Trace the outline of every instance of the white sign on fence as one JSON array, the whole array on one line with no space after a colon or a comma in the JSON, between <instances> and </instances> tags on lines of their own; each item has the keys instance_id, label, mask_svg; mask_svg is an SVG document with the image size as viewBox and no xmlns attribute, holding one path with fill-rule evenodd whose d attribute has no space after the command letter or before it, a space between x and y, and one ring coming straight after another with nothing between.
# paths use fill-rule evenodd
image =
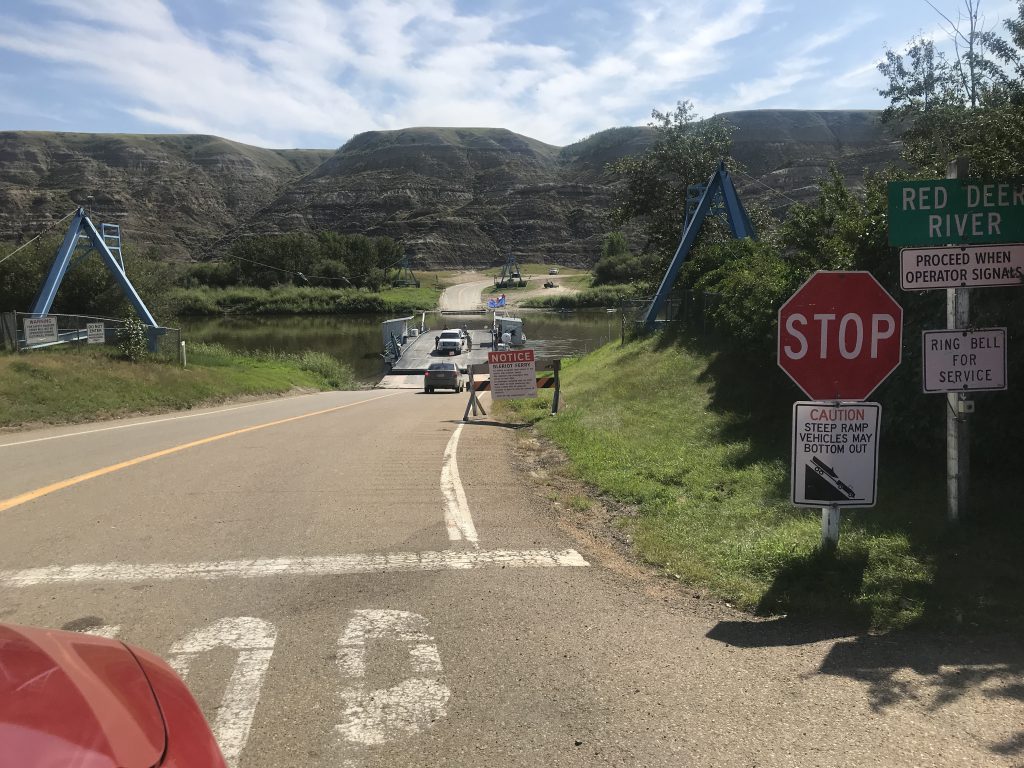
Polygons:
<instances>
[{"instance_id":1,"label":"white sign on fence","mask_svg":"<svg viewBox=\"0 0 1024 768\"><path fill-rule=\"evenodd\" d=\"M41 317L37 318L24 318L23 325L26 344L54 343L58 342L58 326L56 317Z\"/></svg>"},{"instance_id":2,"label":"white sign on fence","mask_svg":"<svg viewBox=\"0 0 1024 768\"><path fill-rule=\"evenodd\" d=\"M793 439L791 496L793 504L800 506L874 507L877 491L878 431L881 410L880 404L865 402L834 403L824 402L795 402L793 413Z\"/></svg>"},{"instance_id":3,"label":"white sign on fence","mask_svg":"<svg viewBox=\"0 0 1024 768\"><path fill-rule=\"evenodd\" d=\"M923 331L923 389L925 393L1000 390L1007 390L1006 375L1007 346L1005 328L990 328L969 330L956 329L928 331Z\"/></svg>"},{"instance_id":4,"label":"white sign on fence","mask_svg":"<svg viewBox=\"0 0 1024 768\"><path fill-rule=\"evenodd\" d=\"M105 344L105 327L103 322L99 322L97 323L88 323L86 327L87 329L87 342L90 344Z\"/></svg>"},{"instance_id":5,"label":"white sign on fence","mask_svg":"<svg viewBox=\"0 0 1024 768\"><path fill-rule=\"evenodd\" d=\"M537 397L535 352L531 349L499 351L488 352L488 359L491 387L491 395L493 400L533 397Z\"/></svg>"}]
</instances>

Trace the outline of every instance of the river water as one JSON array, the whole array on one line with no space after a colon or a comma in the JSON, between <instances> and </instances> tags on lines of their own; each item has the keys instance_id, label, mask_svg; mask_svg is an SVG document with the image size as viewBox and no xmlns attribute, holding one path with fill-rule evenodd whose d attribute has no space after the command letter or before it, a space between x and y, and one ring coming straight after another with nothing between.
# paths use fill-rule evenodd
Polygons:
<instances>
[{"instance_id":1,"label":"river water","mask_svg":"<svg viewBox=\"0 0 1024 768\"><path fill-rule=\"evenodd\" d=\"M373 315L221 317L213 318L180 318L177 322L185 340L219 343L231 349L294 352L309 350L325 352L349 364L361 383L374 383L383 375L381 325L389 316ZM620 315L602 310L575 311L568 313L523 310L519 315L523 318L529 347L546 356L567 357L583 354L620 335ZM489 328L490 318L484 315L442 316L437 313L426 313L426 325L430 330L466 325L471 329Z\"/></svg>"}]
</instances>

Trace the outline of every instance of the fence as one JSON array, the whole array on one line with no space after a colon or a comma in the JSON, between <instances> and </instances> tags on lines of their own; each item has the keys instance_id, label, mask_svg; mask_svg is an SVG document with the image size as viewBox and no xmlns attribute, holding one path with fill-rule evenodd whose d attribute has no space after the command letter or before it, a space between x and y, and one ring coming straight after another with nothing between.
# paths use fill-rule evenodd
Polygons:
<instances>
[{"instance_id":1,"label":"fence","mask_svg":"<svg viewBox=\"0 0 1024 768\"><path fill-rule=\"evenodd\" d=\"M709 334L715 331L714 312L720 301L720 293L686 289L672 292L666 301L659 316L656 321L659 325L666 324L678 325L700 334ZM646 313L653 299L625 300L620 306L624 333L641 333Z\"/></svg>"},{"instance_id":2,"label":"fence","mask_svg":"<svg viewBox=\"0 0 1024 768\"><path fill-rule=\"evenodd\" d=\"M88 325L103 323L103 344L116 344L126 321L119 319L82 315L50 313L45 317L57 319L57 341L51 341L31 343L26 340L23 320L37 316L21 312L7 312L0 314L0 345L9 350L18 352L58 345L85 345L99 341L89 342ZM181 336L180 329L144 325L147 336L151 341L150 355L157 359L182 363Z\"/></svg>"}]
</instances>

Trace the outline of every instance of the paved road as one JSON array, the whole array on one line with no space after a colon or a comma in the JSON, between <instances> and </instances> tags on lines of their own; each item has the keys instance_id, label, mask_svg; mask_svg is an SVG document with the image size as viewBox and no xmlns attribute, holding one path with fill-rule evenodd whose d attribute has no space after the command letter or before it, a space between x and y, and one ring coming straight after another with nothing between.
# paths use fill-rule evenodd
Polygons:
<instances>
[{"instance_id":1,"label":"paved road","mask_svg":"<svg viewBox=\"0 0 1024 768\"><path fill-rule=\"evenodd\" d=\"M481 295L484 290L493 286L494 282L492 278L473 279L473 273L463 276L469 281L448 287L442 293L439 299L439 308L444 311L472 310L481 308L485 305L481 300Z\"/></svg>"},{"instance_id":2,"label":"paved road","mask_svg":"<svg viewBox=\"0 0 1024 768\"><path fill-rule=\"evenodd\" d=\"M460 425L464 395L374 391L303 396L190 414L4 435L0 449L0 620L101 632L151 649L170 659L192 686L232 764L246 768L290 766L951 766L1020 765L1024 757L1022 653L1018 643L996 639L835 637L818 628L755 622L631 573L600 545L572 537L558 526L515 455L515 432L489 421Z\"/></svg>"}]
</instances>

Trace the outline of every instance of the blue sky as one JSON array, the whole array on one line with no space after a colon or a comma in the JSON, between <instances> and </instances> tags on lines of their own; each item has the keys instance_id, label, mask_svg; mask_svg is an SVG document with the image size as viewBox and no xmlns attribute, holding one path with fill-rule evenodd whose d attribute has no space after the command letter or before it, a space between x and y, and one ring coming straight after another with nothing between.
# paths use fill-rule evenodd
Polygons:
<instances>
[{"instance_id":1,"label":"blue sky","mask_svg":"<svg viewBox=\"0 0 1024 768\"><path fill-rule=\"evenodd\" d=\"M604 0L589 3L549 0L4 0L0 7L0 129L142 133L209 133L265 147L336 147L360 131L418 126L500 126L552 144L566 145L606 127L647 124L652 108L670 110L679 99L690 99L703 117L729 110L771 108L839 109L884 107L876 91L883 83L875 68L886 47L899 48L917 33L945 42L938 15L922 0ZM1014 0L984 0L981 11L989 27L1015 12ZM963 0L932 0L953 18Z\"/></svg>"}]
</instances>

